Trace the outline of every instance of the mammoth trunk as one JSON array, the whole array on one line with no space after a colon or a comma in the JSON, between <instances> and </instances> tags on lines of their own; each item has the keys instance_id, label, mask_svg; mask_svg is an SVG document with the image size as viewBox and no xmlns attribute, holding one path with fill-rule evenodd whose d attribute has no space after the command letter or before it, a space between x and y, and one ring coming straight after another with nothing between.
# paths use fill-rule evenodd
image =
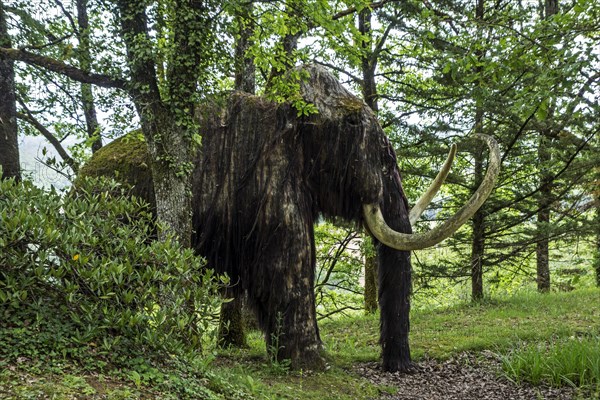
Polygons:
<instances>
[{"instance_id":1,"label":"mammoth trunk","mask_svg":"<svg viewBox=\"0 0 600 400\"><path fill-rule=\"evenodd\" d=\"M412 289L410 251L399 251L386 246L380 243L378 247L379 271L379 291L380 319L381 328L380 333L380 342L382 347L383 365L384 370L392 372L410 370L412 366L410 357L409 332L410 295ZM412 232L408 216L408 205L401 186L400 177L396 169L384 183L383 214L389 226L398 232L407 233Z\"/></svg>"}]
</instances>

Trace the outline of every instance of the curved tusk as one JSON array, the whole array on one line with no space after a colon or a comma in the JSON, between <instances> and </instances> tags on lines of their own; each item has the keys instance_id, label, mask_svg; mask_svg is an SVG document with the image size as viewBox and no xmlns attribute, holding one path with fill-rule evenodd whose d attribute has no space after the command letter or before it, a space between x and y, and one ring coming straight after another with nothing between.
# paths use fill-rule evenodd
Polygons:
<instances>
[{"instance_id":1,"label":"curved tusk","mask_svg":"<svg viewBox=\"0 0 600 400\"><path fill-rule=\"evenodd\" d=\"M428 206L441 187L450 171L457 149L456 144L452 144L451 148L446 160L441 169L427 190L418 200L410 211L409 216L410 225L413 226Z\"/></svg>"},{"instance_id":2,"label":"curved tusk","mask_svg":"<svg viewBox=\"0 0 600 400\"><path fill-rule=\"evenodd\" d=\"M427 232L411 234L399 233L390 228L385 221L378 204L371 204L363 205L363 213L367 227L378 240L387 246L399 250L418 250L433 246L450 236L471 217L475 214L491 193L493 189L500 170L501 158L498 143L490 136L476 133L475 137L486 142L490 150L488 168L481 184L464 206L455 214L443 223Z\"/></svg>"}]
</instances>

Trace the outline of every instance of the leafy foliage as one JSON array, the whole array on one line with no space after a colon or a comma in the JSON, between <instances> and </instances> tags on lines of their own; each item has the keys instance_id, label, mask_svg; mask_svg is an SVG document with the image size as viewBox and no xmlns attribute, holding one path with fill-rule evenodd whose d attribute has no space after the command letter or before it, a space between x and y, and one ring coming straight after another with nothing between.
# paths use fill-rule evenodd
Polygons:
<instances>
[{"instance_id":1,"label":"leafy foliage","mask_svg":"<svg viewBox=\"0 0 600 400\"><path fill-rule=\"evenodd\" d=\"M154 240L156 229L146 205L119 195L117 184L98 180L86 180L74 191L62 196L55 192L45 192L26 182L17 185L11 180L0 182L0 266L0 309L3 343L0 354L6 363L25 351L34 359L43 351L22 338L36 331L36 336L47 336L46 346L67 342L90 348L110 361L118 362L126 355L160 352L183 353L200 349L203 341L213 328L213 323L220 301L216 294L217 280L210 271L203 268L203 261L187 249L183 249L173 240L161 242ZM49 354L53 356L73 356L78 359L77 354ZM56 348L69 349L63 345Z\"/></svg>"}]
</instances>

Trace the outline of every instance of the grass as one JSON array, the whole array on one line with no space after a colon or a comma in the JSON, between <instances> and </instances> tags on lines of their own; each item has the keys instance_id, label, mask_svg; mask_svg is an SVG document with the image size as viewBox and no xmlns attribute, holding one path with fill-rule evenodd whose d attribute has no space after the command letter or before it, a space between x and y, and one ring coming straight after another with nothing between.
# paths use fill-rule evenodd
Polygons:
<instances>
[{"instance_id":1,"label":"grass","mask_svg":"<svg viewBox=\"0 0 600 400\"><path fill-rule=\"evenodd\" d=\"M574 335L579 336L586 333L600 333L600 291L596 289L584 289L565 293L550 293L542 295L534 292L523 293L506 299L485 302L477 304L465 304L433 311L418 312L413 316L412 343L418 355L422 353L437 358L445 358L457 352L489 349L504 352L523 342L543 342L553 338L567 338Z\"/></svg>"},{"instance_id":2,"label":"grass","mask_svg":"<svg viewBox=\"0 0 600 400\"><path fill-rule=\"evenodd\" d=\"M553 338L566 338L594 332L600 333L600 289L582 289L566 293L550 293L543 295L535 293L522 293L506 299L490 300L475 304L465 303L449 307L414 311L411 316L411 344L413 357L419 358L427 356L439 359L445 359L457 353L468 351L492 350L498 352L505 352L524 342L544 342ZM332 356L343 361L367 361L376 360L379 356L377 315L336 320L322 324L322 331Z\"/></svg>"},{"instance_id":3,"label":"grass","mask_svg":"<svg viewBox=\"0 0 600 400\"><path fill-rule=\"evenodd\" d=\"M600 393L600 336L591 336L589 337L571 337L567 339L554 340L549 343L526 344L515 349L502 357L502 366L508 377L518 383L527 381L536 385L544 383L559 387L563 386L584 387L590 388L592 392Z\"/></svg>"},{"instance_id":4,"label":"grass","mask_svg":"<svg viewBox=\"0 0 600 400\"><path fill-rule=\"evenodd\" d=\"M192 398L253 399L362 400L378 398L383 391L393 393L393 388L371 384L351 371L355 363L379 360L378 319L376 315L358 315L321 323L320 328L331 368L326 372L304 371L287 371L284 365L273 364L267 358L263 339L256 331L250 335L248 349L210 350L193 363L166 366L158 371L155 366L100 374L87 364L84 370L67 360L61 369L53 365L51 372L44 372L29 355L19 364L3 365L0 353L0 398L15 399L40 398L69 399L79 398L108 399ZM411 317L411 342L413 358L430 357L444 359L465 351L476 352L488 350L500 355L507 375L516 382L529 381L535 383L544 382L556 385L573 383L599 395L598 372L600 364L600 289L583 289L567 293L523 293L510 298L487 301L479 304L461 304L450 307L414 311Z\"/></svg>"},{"instance_id":5,"label":"grass","mask_svg":"<svg viewBox=\"0 0 600 400\"><path fill-rule=\"evenodd\" d=\"M102 398L110 400L119 400L139 398L143 395L138 389L106 377L65 374L61 375L51 374L33 375L25 371L5 369L0 374L0 398L8 400L17 399L21 400L28 399L59 399Z\"/></svg>"}]
</instances>

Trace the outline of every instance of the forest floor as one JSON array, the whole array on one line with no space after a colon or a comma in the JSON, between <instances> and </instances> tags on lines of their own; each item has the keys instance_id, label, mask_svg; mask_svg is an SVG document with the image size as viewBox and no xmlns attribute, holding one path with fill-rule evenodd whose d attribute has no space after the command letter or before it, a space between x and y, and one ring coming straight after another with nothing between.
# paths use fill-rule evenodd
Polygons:
<instances>
[{"instance_id":1,"label":"forest floor","mask_svg":"<svg viewBox=\"0 0 600 400\"><path fill-rule=\"evenodd\" d=\"M44 337L32 332L11 333L0 329L0 400L53 399L59 400L86 399L122 400L127 399L228 399L367 400L581 400L600 399L600 289L584 289L566 293L543 294L529 293L472 304L467 303L435 309L415 309L411 314L411 352L418 368L413 374L395 374L382 372L379 364L378 315L351 315L320 323L320 329L330 367L327 371L290 371L285 364L275 362L266 356L265 344L260 332L251 332L248 336L248 348L222 350L208 349L193 362L185 363L174 360L156 364L141 360L132 367L115 369L92 360L74 362L60 357L61 349L44 350ZM532 385L527 374L515 376L506 372L506 360L532 345L541 350L536 364L544 365L548 349L567 348L572 343L584 345L582 352L588 355L597 372L582 383L550 378L551 371L541 371L541 381ZM6 348L8 334L29 342L27 354L15 354L17 350ZM59 362L45 363L42 353L49 350Z\"/></svg>"},{"instance_id":2,"label":"forest floor","mask_svg":"<svg viewBox=\"0 0 600 400\"><path fill-rule=\"evenodd\" d=\"M429 359L419 361L417 368L413 374L383 373L378 363L365 363L355 366L354 371L374 384L392 387L398 391L394 393L384 394L378 399L383 400L532 400L540 399L549 400L569 400L586 398L586 393L579 393L575 388L566 386L557 388L544 385L535 386L527 383L518 384L502 375L500 365L495 357L484 352L480 354L463 353L445 361Z\"/></svg>"}]
</instances>

